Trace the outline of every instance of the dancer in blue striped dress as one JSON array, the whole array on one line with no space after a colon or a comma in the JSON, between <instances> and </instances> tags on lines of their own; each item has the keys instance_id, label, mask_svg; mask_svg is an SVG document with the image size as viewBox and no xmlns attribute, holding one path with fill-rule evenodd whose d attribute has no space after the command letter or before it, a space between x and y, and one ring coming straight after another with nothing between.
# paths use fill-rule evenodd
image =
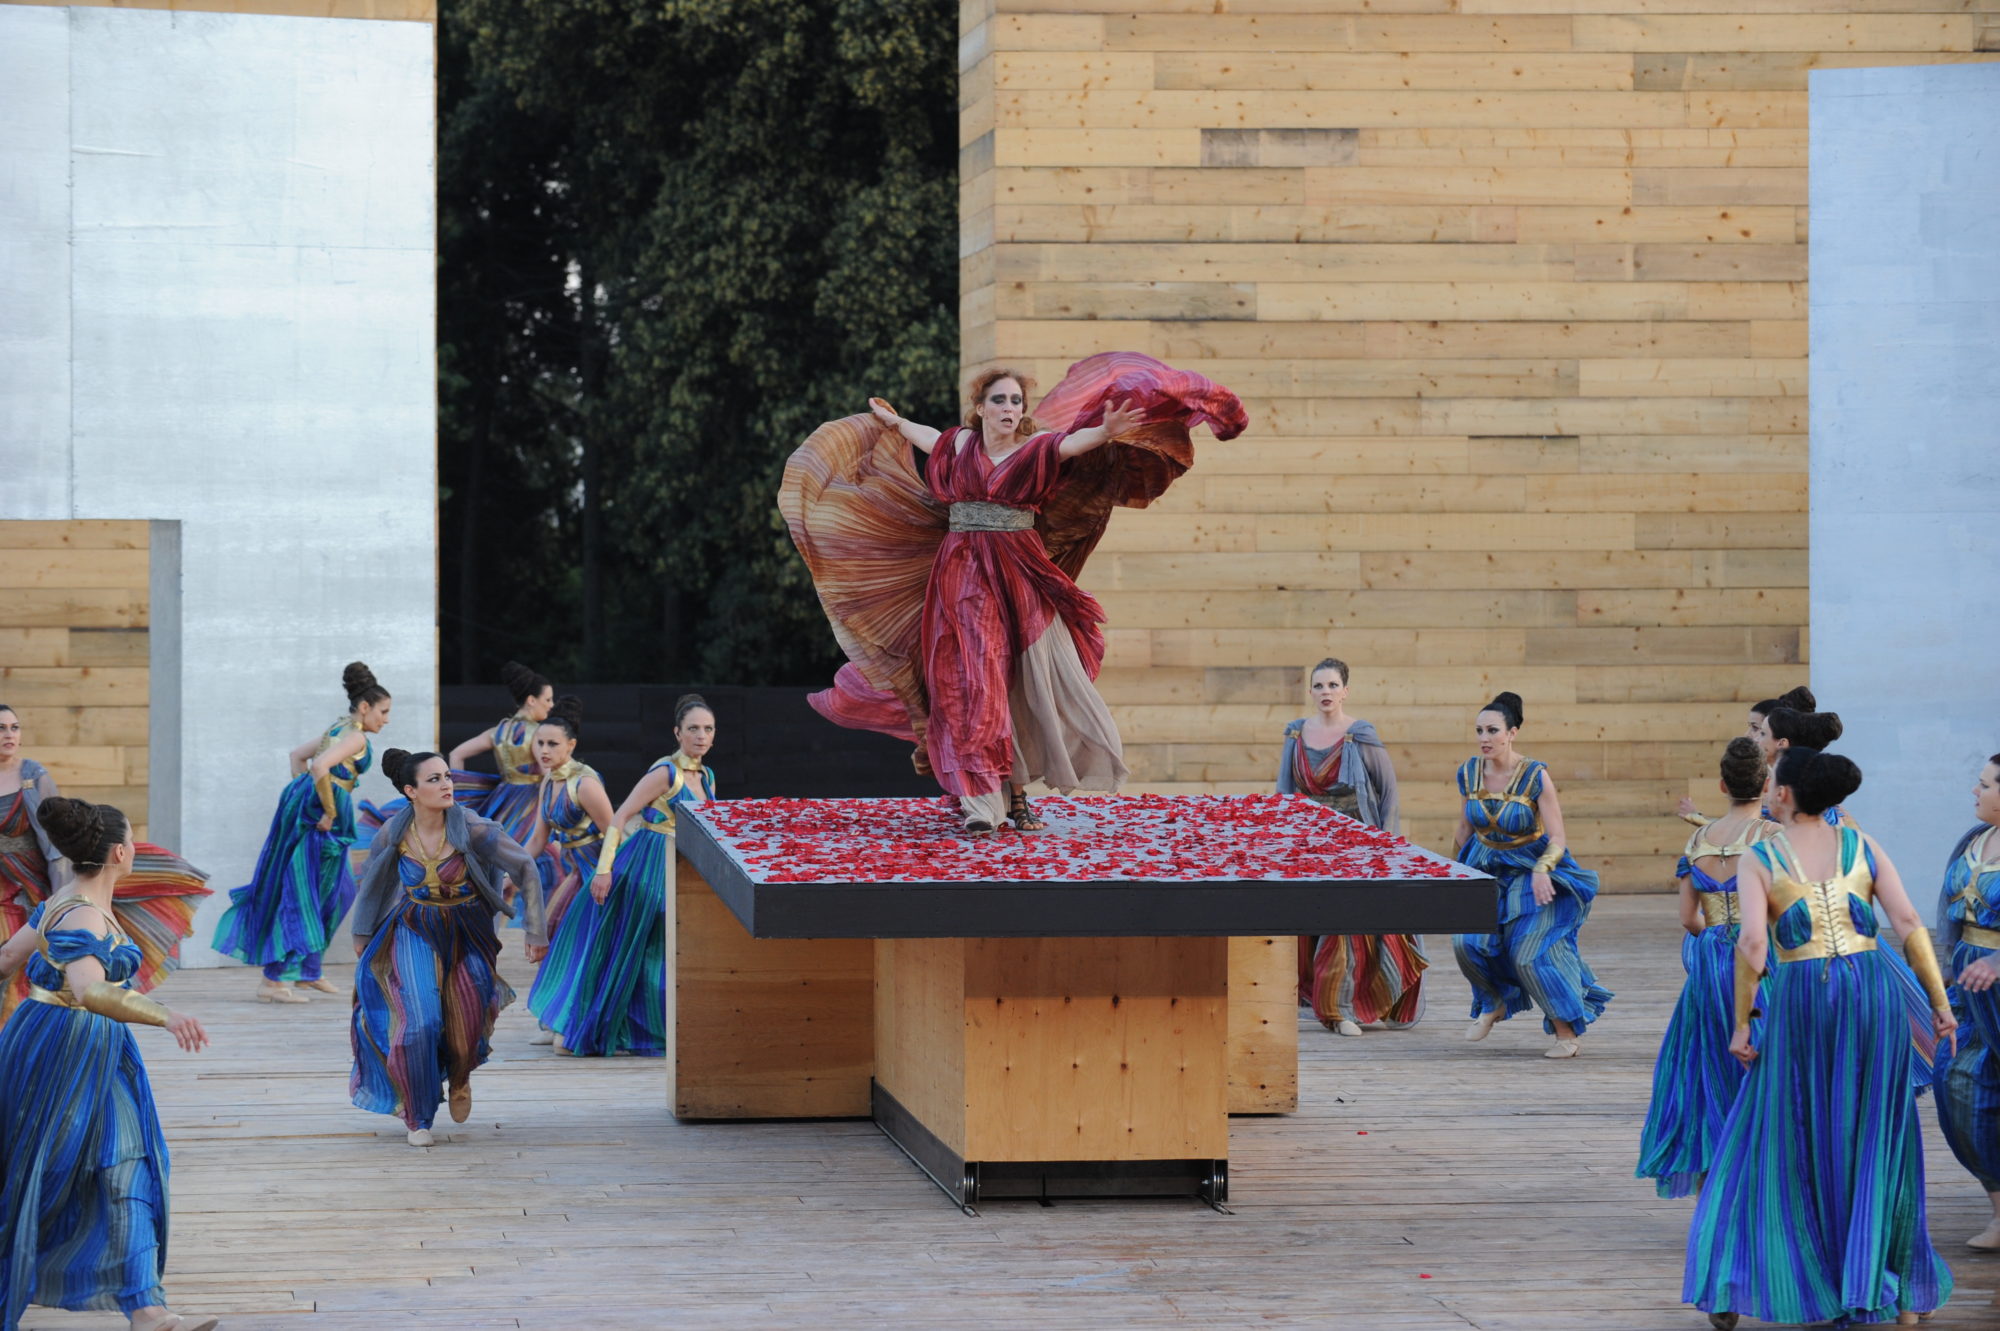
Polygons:
<instances>
[{"instance_id":1,"label":"dancer in blue striped dress","mask_svg":"<svg viewBox=\"0 0 2000 1331\"><path fill-rule=\"evenodd\" d=\"M1740 857L1777 827L1760 816L1767 771L1755 740L1741 735L1730 742L1721 761L1719 787L1731 802L1728 813L1695 830L1677 867L1683 936L1682 957L1687 979L1666 1030L1656 1062L1649 1113L1643 1129L1637 1177L1654 1179L1661 1198L1685 1197L1697 1192L1727 1115L1741 1087L1745 1070L1730 1054L1735 953L1740 921L1735 885Z\"/></svg>"},{"instance_id":2,"label":"dancer in blue striped dress","mask_svg":"<svg viewBox=\"0 0 2000 1331\"><path fill-rule=\"evenodd\" d=\"M168 1155L143 1062L127 1023L165 1026L184 1050L195 1052L208 1043L200 1023L128 988L143 959L139 947L119 930L111 909L114 884L130 870L136 851L128 821L118 809L55 796L41 801L39 824L77 873L0 950L0 978L25 967L30 995L0 1033L0 1329L15 1331L29 1303L74 1310L120 1310L136 1331L212 1331L217 1319L178 1315L166 1308L162 1282L168 1233Z\"/></svg>"},{"instance_id":3,"label":"dancer in blue striped dress","mask_svg":"<svg viewBox=\"0 0 2000 1331\"><path fill-rule=\"evenodd\" d=\"M1953 1279L1928 1238L1917 1085L1929 1071L1925 1049L1957 1029L1930 940L1887 854L1858 830L1827 826L1823 813L1859 788L1862 773L1845 757L1794 747L1779 755L1769 807L1783 830L1755 846L1738 867L1742 919L1731 1051L1750 1068L1715 1149L1690 1227L1683 1296L1726 1330L1744 1313L1769 1322L1845 1325L1890 1321L1910 1325L1948 1299ZM1910 968L1898 967L1878 944L1877 900L1904 938ZM1762 1002L1761 1042L1753 1045L1750 1022ZM1922 991L1913 993L1909 971L1922 978ZM1920 1023L1925 1042L1910 1038Z\"/></svg>"},{"instance_id":4,"label":"dancer in blue striped dress","mask_svg":"<svg viewBox=\"0 0 2000 1331\"><path fill-rule=\"evenodd\" d=\"M1939 908L1941 942L1951 956L1953 1010L1961 1026L1955 1055L1939 1068L1936 1107L1946 1139L1956 1157L1989 1195L1995 1217L1986 1229L1966 1242L1969 1247L1985 1251L2000 1250L2000 987L2000 835L2000 753L1986 762L1974 790L1976 825L1959 840L1948 865Z\"/></svg>"},{"instance_id":5,"label":"dancer in blue striped dress","mask_svg":"<svg viewBox=\"0 0 2000 1331\"><path fill-rule=\"evenodd\" d=\"M1458 860L1493 876L1501 887L1495 931L1453 936L1454 955L1473 988L1471 1040L1483 1040L1496 1024L1534 1004L1544 1012L1544 1029L1556 1037L1545 1058L1574 1058L1580 1051L1579 1038L1614 995L1601 987L1578 951L1577 938L1598 888L1597 875L1581 868L1564 845L1564 826L1555 784L1543 763L1517 755L1513 745L1524 718L1520 696L1504 691L1476 715L1475 735L1481 753L1463 763L1456 777L1464 808L1454 835Z\"/></svg>"}]
</instances>

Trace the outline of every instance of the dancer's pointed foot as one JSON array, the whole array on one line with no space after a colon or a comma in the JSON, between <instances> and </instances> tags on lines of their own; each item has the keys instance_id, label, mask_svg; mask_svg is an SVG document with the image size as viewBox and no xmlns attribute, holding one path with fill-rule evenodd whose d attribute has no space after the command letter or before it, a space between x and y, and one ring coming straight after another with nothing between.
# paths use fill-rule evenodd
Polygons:
<instances>
[{"instance_id":1,"label":"dancer's pointed foot","mask_svg":"<svg viewBox=\"0 0 2000 1331\"><path fill-rule=\"evenodd\" d=\"M415 1147L426 1148L434 1146L435 1140L431 1130L426 1128L411 1129L407 1135L407 1141L410 1146Z\"/></svg>"},{"instance_id":2,"label":"dancer's pointed foot","mask_svg":"<svg viewBox=\"0 0 2000 1331\"><path fill-rule=\"evenodd\" d=\"M1482 1041L1490 1034L1494 1026L1501 1018L1501 1009L1495 1008L1482 1013L1472 1021L1466 1033L1466 1039L1471 1042Z\"/></svg>"},{"instance_id":3,"label":"dancer's pointed foot","mask_svg":"<svg viewBox=\"0 0 2000 1331\"><path fill-rule=\"evenodd\" d=\"M343 996L345 992L331 982L322 977L309 981L302 981L297 984L297 988L313 990L320 993L337 996Z\"/></svg>"},{"instance_id":4,"label":"dancer's pointed foot","mask_svg":"<svg viewBox=\"0 0 2000 1331\"><path fill-rule=\"evenodd\" d=\"M296 992L292 986L276 981L266 980L259 987L256 993L256 1000L261 1003L292 1004L302 1004L309 1003L310 999Z\"/></svg>"},{"instance_id":5,"label":"dancer's pointed foot","mask_svg":"<svg viewBox=\"0 0 2000 1331\"><path fill-rule=\"evenodd\" d=\"M1574 1038L1560 1038L1543 1054L1546 1059L1569 1059L1580 1055L1580 1042Z\"/></svg>"},{"instance_id":6,"label":"dancer's pointed foot","mask_svg":"<svg viewBox=\"0 0 2000 1331\"><path fill-rule=\"evenodd\" d=\"M143 1309L133 1312L130 1316L131 1331L214 1331L220 1325L218 1317L176 1314L162 1307Z\"/></svg>"},{"instance_id":7,"label":"dancer's pointed foot","mask_svg":"<svg viewBox=\"0 0 2000 1331\"><path fill-rule=\"evenodd\" d=\"M1363 1028L1350 1019L1342 1018L1334 1022L1326 1023L1328 1029L1341 1036L1359 1036L1363 1034Z\"/></svg>"},{"instance_id":8,"label":"dancer's pointed foot","mask_svg":"<svg viewBox=\"0 0 2000 1331\"><path fill-rule=\"evenodd\" d=\"M1966 1247L1982 1251L2000 1251L2000 1216L1996 1216L1986 1229L1966 1241Z\"/></svg>"},{"instance_id":9,"label":"dancer's pointed foot","mask_svg":"<svg viewBox=\"0 0 2000 1331\"><path fill-rule=\"evenodd\" d=\"M546 1027L540 1027L530 1040L529 1044L543 1046L552 1045L555 1039L554 1032Z\"/></svg>"},{"instance_id":10,"label":"dancer's pointed foot","mask_svg":"<svg viewBox=\"0 0 2000 1331\"><path fill-rule=\"evenodd\" d=\"M468 1119L472 1103L469 1080L451 1087L449 1095L449 1111L453 1122L464 1123Z\"/></svg>"}]
</instances>

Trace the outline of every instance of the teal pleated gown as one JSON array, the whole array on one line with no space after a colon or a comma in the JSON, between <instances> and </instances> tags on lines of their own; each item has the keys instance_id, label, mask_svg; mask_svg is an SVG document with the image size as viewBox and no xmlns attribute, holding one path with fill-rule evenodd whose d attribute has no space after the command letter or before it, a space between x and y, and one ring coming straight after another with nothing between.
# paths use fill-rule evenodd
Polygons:
<instances>
[{"instance_id":1,"label":"teal pleated gown","mask_svg":"<svg viewBox=\"0 0 2000 1331\"><path fill-rule=\"evenodd\" d=\"M1988 1192L2000 1191L2000 986L1975 993L1953 985L1949 991L1958 1025L1956 1055L1937 1069L1937 1110L1944 1136L1957 1159ZM1941 936L1951 950L1950 971L1955 976L1978 959L1992 960L2000 951L2000 859L1981 858L2000 848L2000 836L1981 839L1991 829L1981 824L1961 839L1948 866L1940 910Z\"/></svg>"},{"instance_id":2,"label":"teal pleated gown","mask_svg":"<svg viewBox=\"0 0 2000 1331\"><path fill-rule=\"evenodd\" d=\"M1774 1323L1848 1325L1895 1321L1901 1311L1931 1312L1947 1300L1954 1282L1928 1235L1916 1087L1929 1075L1930 1005L1889 951L1877 946L1872 853L1853 828L1840 829L1840 874L1825 881L1804 882L1782 832L1750 851L1771 870L1772 962L1762 989L1763 1041L1721 1133L1690 1225L1683 1298L1706 1312L1736 1312Z\"/></svg>"},{"instance_id":3,"label":"teal pleated gown","mask_svg":"<svg viewBox=\"0 0 2000 1331\"><path fill-rule=\"evenodd\" d=\"M29 1303L74 1310L132 1311L166 1303L161 1286L167 1247L169 1158L146 1072L134 1036L125 1024L75 1007L30 999L0 1031L0 1255L0 1328L13 1331ZM113 983L127 983L142 965L142 951L124 935L100 937L86 930L54 928L44 936L48 957L36 952L25 965L34 989L58 995L64 989L64 967L85 956L97 959ZM73 897L36 908L28 925L40 929L44 917L61 924Z\"/></svg>"}]
</instances>

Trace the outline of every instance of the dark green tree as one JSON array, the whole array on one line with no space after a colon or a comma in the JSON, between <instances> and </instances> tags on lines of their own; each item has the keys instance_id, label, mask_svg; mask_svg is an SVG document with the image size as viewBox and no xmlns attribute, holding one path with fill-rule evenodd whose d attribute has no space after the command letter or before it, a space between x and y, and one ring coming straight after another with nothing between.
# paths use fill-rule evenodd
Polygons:
<instances>
[{"instance_id":1,"label":"dark green tree","mask_svg":"<svg viewBox=\"0 0 2000 1331\"><path fill-rule=\"evenodd\" d=\"M774 512L782 460L819 421L857 411L872 392L925 419L951 413L957 369L956 10L944 0L448 0L441 9L441 376L447 678L482 682L511 654L567 680L701 679L746 683L817 682L839 658L805 574Z\"/></svg>"}]
</instances>

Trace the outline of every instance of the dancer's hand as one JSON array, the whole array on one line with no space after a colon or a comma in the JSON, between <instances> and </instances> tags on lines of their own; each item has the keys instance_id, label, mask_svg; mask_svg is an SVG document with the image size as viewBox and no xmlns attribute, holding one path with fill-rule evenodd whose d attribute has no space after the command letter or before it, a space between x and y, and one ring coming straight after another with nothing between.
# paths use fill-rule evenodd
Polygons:
<instances>
[{"instance_id":1,"label":"dancer's hand","mask_svg":"<svg viewBox=\"0 0 2000 1331\"><path fill-rule=\"evenodd\" d=\"M1955 982L1960 988L1973 993L1985 992L2000 980L2000 971L1991 958L1980 958L1961 970L1955 978Z\"/></svg>"},{"instance_id":2,"label":"dancer's hand","mask_svg":"<svg viewBox=\"0 0 2000 1331\"><path fill-rule=\"evenodd\" d=\"M1747 1069L1758 1056L1758 1052L1751 1044L1750 1032L1748 1026L1741 1026L1736 1028L1729 1046L1729 1053L1739 1060Z\"/></svg>"},{"instance_id":3,"label":"dancer's hand","mask_svg":"<svg viewBox=\"0 0 2000 1331\"><path fill-rule=\"evenodd\" d=\"M610 893L612 885L612 876L608 873L598 873L593 878L589 886L589 892L595 902L600 905L604 904Z\"/></svg>"},{"instance_id":4,"label":"dancer's hand","mask_svg":"<svg viewBox=\"0 0 2000 1331\"><path fill-rule=\"evenodd\" d=\"M329 832L333 823L333 817L331 813L323 813L316 824L317 829L322 832Z\"/></svg>"},{"instance_id":5,"label":"dancer's hand","mask_svg":"<svg viewBox=\"0 0 2000 1331\"><path fill-rule=\"evenodd\" d=\"M1676 811L1679 816L1686 818L1697 813L1697 806L1691 797L1683 796L1676 805Z\"/></svg>"},{"instance_id":6,"label":"dancer's hand","mask_svg":"<svg viewBox=\"0 0 2000 1331\"><path fill-rule=\"evenodd\" d=\"M869 402L870 411L880 423L889 428L898 428L902 420L886 400L870 397Z\"/></svg>"},{"instance_id":7,"label":"dancer's hand","mask_svg":"<svg viewBox=\"0 0 2000 1331\"><path fill-rule=\"evenodd\" d=\"M1952 1057L1955 1057L1956 1049L1955 1033L1959 1024L1955 1016L1947 1006L1933 1010L1934 1030L1940 1044L1949 1042Z\"/></svg>"},{"instance_id":8,"label":"dancer's hand","mask_svg":"<svg viewBox=\"0 0 2000 1331\"><path fill-rule=\"evenodd\" d=\"M188 1052L198 1052L209 1044L209 1038L197 1019L185 1013L171 1012L166 1027L182 1049Z\"/></svg>"},{"instance_id":9,"label":"dancer's hand","mask_svg":"<svg viewBox=\"0 0 2000 1331\"><path fill-rule=\"evenodd\" d=\"M529 942L525 944L525 953L527 960L533 963L538 963L545 959L549 951L548 945Z\"/></svg>"},{"instance_id":10,"label":"dancer's hand","mask_svg":"<svg viewBox=\"0 0 2000 1331\"><path fill-rule=\"evenodd\" d=\"M1129 433L1140 423L1140 414L1124 404L1107 409L1102 422L1102 427L1108 440L1116 440Z\"/></svg>"},{"instance_id":11,"label":"dancer's hand","mask_svg":"<svg viewBox=\"0 0 2000 1331\"><path fill-rule=\"evenodd\" d=\"M1549 875L1543 872L1534 872L1531 877L1531 887L1534 901L1538 907L1546 907L1555 899L1555 889Z\"/></svg>"}]
</instances>

